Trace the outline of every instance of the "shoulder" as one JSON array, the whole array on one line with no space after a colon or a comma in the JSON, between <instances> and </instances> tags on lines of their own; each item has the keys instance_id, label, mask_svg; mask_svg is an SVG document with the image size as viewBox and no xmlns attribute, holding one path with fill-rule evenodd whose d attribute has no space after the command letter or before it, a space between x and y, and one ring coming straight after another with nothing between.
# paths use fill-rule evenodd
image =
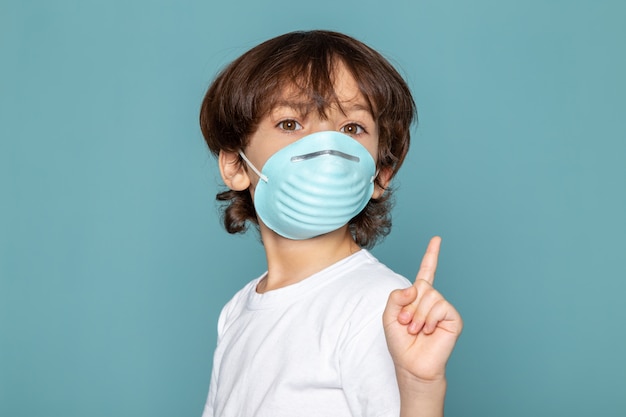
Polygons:
<instances>
[{"instance_id":1,"label":"shoulder","mask_svg":"<svg viewBox=\"0 0 626 417\"><path fill-rule=\"evenodd\" d=\"M252 293L254 293L259 281L265 274L251 281L242 288L225 304L220 313L218 321L218 337L221 335L229 323L232 322L235 317L239 316L246 307L246 305Z\"/></svg>"},{"instance_id":2,"label":"shoulder","mask_svg":"<svg viewBox=\"0 0 626 417\"><path fill-rule=\"evenodd\" d=\"M342 275L336 281L337 286L345 288L350 294L350 298L354 300L361 298L378 298L382 296L386 300L390 292L396 289L408 287L411 283L404 277L396 273L382 263L368 251L363 249L348 259Z\"/></svg>"},{"instance_id":3,"label":"shoulder","mask_svg":"<svg viewBox=\"0 0 626 417\"><path fill-rule=\"evenodd\" d=\"M391 291L412 285L407 279L396 273L379 261L370 252L362 250L343 261L337 268L332 268L326 272L331 275L319 296L324 299L321 303L325 305L329 313L334 312L338 315L344 317L346 321L352 323L359 322L363 323L372 320L377 320L381 317Z\"/></svg>"}]
</instances>

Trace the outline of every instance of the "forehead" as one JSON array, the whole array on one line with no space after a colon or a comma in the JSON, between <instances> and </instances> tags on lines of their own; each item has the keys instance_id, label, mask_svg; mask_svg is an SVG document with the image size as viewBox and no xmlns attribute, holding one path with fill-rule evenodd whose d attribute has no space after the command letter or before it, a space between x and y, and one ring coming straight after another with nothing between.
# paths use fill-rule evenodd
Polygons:
<instances>
[{"instance_id":1,"label":"forehead","mask_svg":"<svg viewBox=\"0 0 626 417\"><path fill-rule=\"evenodd\" d=\"M267 114L280 107L287 107L294 108L302 113L308 113L315 110L323 115L330 107L336 107L345 113L347 111L363 110L368 111L373 117L373 107L369 99L360 87L358 82L343 62L337 61L331 65L327 72L323 73L311 69L307 72L285 76L277 75L276 87L268 97L265 103L263 113Z\"/></svg>"}]
</instances>

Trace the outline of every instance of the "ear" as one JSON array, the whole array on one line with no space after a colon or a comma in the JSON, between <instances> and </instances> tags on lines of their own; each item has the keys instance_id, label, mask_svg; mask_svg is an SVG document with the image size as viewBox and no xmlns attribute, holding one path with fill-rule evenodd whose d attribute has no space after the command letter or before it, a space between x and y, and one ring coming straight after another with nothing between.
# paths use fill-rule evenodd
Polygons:
<instances>
[{"instance_id":1,"label":"ear","mask_svg":"<svg viewBox=\"0 0 626 417\"><path fill-rule=\"evenodd\" d=\"M221 150L219 153L218 160L220 172L225 185L232 190L237 191L242 191L246 189L250 186L250 179L239 156L239 154L235 152L229 152Z\"/></svg>"},{"instance_id":2,"label":"ear","mask_svg":"<svg viewBox=\"0 0 626 417\"><path fill-rule=\"evenodd\" d=\"M374 190L371 198L376 199L380 198L384 193L390 182L391 178L393 172L392 167L385 167L380 169L378 173L377 177L374 181Z\"/></svg>"}]
</instances>

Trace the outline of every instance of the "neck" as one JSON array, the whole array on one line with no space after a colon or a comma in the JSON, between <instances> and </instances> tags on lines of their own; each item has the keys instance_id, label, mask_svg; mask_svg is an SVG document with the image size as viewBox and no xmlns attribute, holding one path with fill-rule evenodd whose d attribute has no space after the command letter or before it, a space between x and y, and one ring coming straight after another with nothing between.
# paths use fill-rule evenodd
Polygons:
<instances>
[{"instance_id":1,"label":"neck","mask_svg":"<svg viewBox=\"0 0 626 417\"><path fill-rule=\"evenodd\" d=\"M268 275L257 285L257 292L262 293L297 283L360 250L346 226L324 235L304 240L290 240L278 235L262 224L260 228L268 265Z\"/></svg>"}]
</instances>

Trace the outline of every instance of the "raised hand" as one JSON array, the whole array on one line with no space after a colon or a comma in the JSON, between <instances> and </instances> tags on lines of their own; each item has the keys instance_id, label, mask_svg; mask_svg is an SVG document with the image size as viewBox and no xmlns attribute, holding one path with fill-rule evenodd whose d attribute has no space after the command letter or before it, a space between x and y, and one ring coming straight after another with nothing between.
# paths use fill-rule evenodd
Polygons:
<instances>
[{"instance_id":1,"label":"raised hand","mask_svg":"<svg viewBox=\"0 0 626 417\"><path fill-rule=\"evenodd\" d=\"M447 361L462 330L463 322L458 312L433 286L441 240L439 237L432 237L424 256L414 284L409 288L393 291L390 295L383 316L383 321L388 347L394 362L399 382L414 378L416 383L427 383L445 380L445 370Z\"/></svg>"}]
</instances>

